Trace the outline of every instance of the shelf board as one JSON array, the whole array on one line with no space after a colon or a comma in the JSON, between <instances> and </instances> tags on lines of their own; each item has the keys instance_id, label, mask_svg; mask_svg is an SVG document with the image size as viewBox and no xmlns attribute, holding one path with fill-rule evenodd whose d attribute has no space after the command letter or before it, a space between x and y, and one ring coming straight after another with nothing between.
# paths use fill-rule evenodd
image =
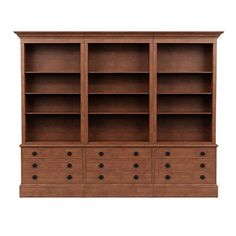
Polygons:
<instances>
[{"instance_id":1,"label":"shelf board","mask_svg":"<svg viewBox=\"0 0 236 236\"><path fill-rule=\"evenodd\" d=\"M111 146L115 145L119 146L119 145L123 146L127 146L131 145L135 146L136 145L138 146L143 145L147 145L151 143L147 141L132 141L134 142L130 141L90 141L89 140L88 145L96 145L94 146L99 145L97 146L102 145L111 145Z\"/></svg>"},{"instance_id":2,"label":"shelf board","mask_svg":"<svg viewBox=\"0 0 236 236\"><path fill-rule=\"evenodd\" d=\"M58 92L60 93L56 92L51 93L47 92L43 93L35 92L27 92L24 94L29 95L80 95L80 93L76 93L76 92L74 93L68 92L69 93L65 92L67 93L62 92L64 93Z\"/></svg>"},{"instance_id":3,"label":"shelf board","mask_svg":"<svg viewBox=\"0 0 236 236\"><path fill-rule=\"evenodd\" d=\"M185 112L179 111L181 112L158 112L157 115L210 115L213 113L209 112Z\"/></svg>"},{"instance_id":4,"label":"shelf board","mask_svg":"<svg viewBox=\"0 0 236 236\"><path fill-rule=\"evenodd\" d=\"M214 72L210 71L158 71L157 74L211 74Z\"/></svg>"},{"instance_id":5,"label":"shelf board","mask_svg":"<svg viewBox=\"0 0 236 236\"><path fill-rule=\"evenodd\" d=\"M92 74L147 74L150 72L148 71L90 71L87 73Z\"/></svg>"},{"instance_id":6,"label":"shelf board","mask_svg":"<svg viewBox=\"0 0 236 236\"><path fill-rule=\"evenodd\" d=\"M87 94L92 95L147 95L150 93L146 92L136 92L138 93L134 92L90 92Z\"/></svg>"},{"instance_id":7,"label":"shelf board","mask_svg":"<svg viewBox=\"0 0 236 236\"><path fill-rule=\"evenodd\" d=\"M119 112L115 112L117 111L111 112L107 112L103 111L105 112L101 111L103 112L90 112L87 114L92 115L147 115L150 113L148 112L130 112L126 111L122 112L123 111Z\"/></svg>"},{"instance_id":8,"label":"shelf board","mask_svg":"<svg viewBox=\"0 0 236 236\"><path fill-rule=\"evenodd\" d=\"M80 71L25 71L26 74L80 74Z\"/></svg>"},{"instance_id":9,"label":"shelf board","mask_svg":"<svg viewBox=\"0 0 236 236\"><path fill-rule=\"evenodd\" d=\"M44 146L42 147L50 146L48 147L53 146L68 146L66 147L74 146L72 147L81 145L81 142L80 141L76 141L70 140L72 141L28 141L20 146Z\"/></svg>"},{"instance_id":10,"label":"shelf board","mask_svg":"<svg viewBox=\"0 0 236 236\"><path fill-rule=\"evenodd\" d=\"M80 112L26 112L27 115L80 115Z\"/></svg>"},{"instance_id":11,"label":"shelf board","mask_svg":"<svg viewBox=\"0 0 236 236\"><path fill-rule=\"evenodd\" d=\"M157 145L160 146L171 146L169 147L178 146L191 146L189 147L196 146L214 146L212 145L216 146L216 144L215 144L210 141L157 141Z\"/></svg>"},{"instance_id":12,"label":"shelf board","mask_svg":"<svg viewBox=\"0 0 236 236\"><path fill-rule=\"evenodd\" d=\"M213 93L209 92L158 92L157 95L210 95Z\"/></svg>"}]
</instances>

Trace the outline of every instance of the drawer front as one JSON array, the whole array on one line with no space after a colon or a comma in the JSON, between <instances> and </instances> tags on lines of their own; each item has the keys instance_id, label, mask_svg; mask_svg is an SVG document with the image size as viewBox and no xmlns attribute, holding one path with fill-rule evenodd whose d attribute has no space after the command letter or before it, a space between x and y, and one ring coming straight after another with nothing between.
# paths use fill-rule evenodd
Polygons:
<instances>
[{"instance_id":1,"label":"drawer front","mask_svg":"<svg viewBox=\"0 0 236 236\"><path fill-rule=\"evenodd\" d=\"M49 148L39 148L35 147L37 148L22 148L22 157L27 158L82 158L82 153L83 153L81 148L59 148L55 147Z\"/></svg>"},{"instance_id":2,"label":"drawer front","mask_svg":"<svg viewBox=\"0 0 236 236\"><path fill-rule=\"evenodd\" d=\"M214 158L209 159L203 158L194 159L190 158L183 158L179 159L171 158L155 158L155 183L164 184L212 184L216 183L216 163Z\"/></svg>"},{"instance_id":3,"label":"drawer front","mask_svg":"<svg viewBox=\"0 0 236 236\"><path fill-rule=\"evenodd\" d=\"M115 159L99 158L94 159L86 159L86 183L102 183L100 184L107 183L111 184L114 183L151 183L151 158L147 159L138 158L126 159Z\"/></svg>"},{"instance_id":4,"label":"drawer front","mask_svg":"<svg viewBox=\"0 0 236 236\"><path fill-rule=\"evenodd\" d=\"M82 183L82 160L78 159L73 159L69 160L63 159L50 159L46 158L38 159L26 158L22 160L22 184L33 184L31 183L39 184L49 184Z\"/></svg>"},{"instance_id":5,"label":"drawer front","mask_svg":"<svg viewBox=\"0 0 236 236\"><path fill-rule=\"evenodd\" d=\"M111 157L120 158L129 158L134 157L132 158L139 157L143 158L150 157L151 157L151 149L149 148L87 148L86 151L86 157L89 158L102 158L100 157L107 158L113 158Z\"/></svg>"},{"instance_id":6,"label":"drawer front","mask_svg":"<svg viewBox=\"0 0 236 236\"><path fill-rule=\"evenodd\" d=\"M171 148L165 147L167 148L156 148L155 151L155 158L204 158L214 158L216 155L216 148L207 148L203 147L191 148Z\"/></svg>"}]
</instances>

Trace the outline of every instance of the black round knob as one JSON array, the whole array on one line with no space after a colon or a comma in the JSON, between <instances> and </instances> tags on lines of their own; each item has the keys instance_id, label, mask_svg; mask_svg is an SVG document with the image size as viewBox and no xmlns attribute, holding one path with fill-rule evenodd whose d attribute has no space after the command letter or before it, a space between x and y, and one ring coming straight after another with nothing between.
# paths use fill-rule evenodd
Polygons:
<instances>
[{"instance_id":1,"label":"black round knob","mask_svg":"<svg viewBox=\"0 0 236 236\"><path fill-rule=\"evenodd\" d=\"M204 152L200 152L201 157L202 156L205 156L207 154Z\"/></svg>"},{"instance_id":2,"label":"black round knob","mask_svg":"<svg viewBox=\"0 0 236 236\"><path fill-rule=\"evenodd\" d=\"M134 180L138 180L139 178L139 176L138 175L134 175L133 178Z\"/></svg>"},{"instance_id":3,"label":"black round knob","mask_svg":"<svg viewBox=\"0 0 236 236\"><path fill-rule=\"evenodd\" d=\"M34 156L37 156L38 153L36 152L32 152L33 157Z\"/></svg>"},{"instance_id":4,"label":"black round knob","mask_svg":"<svg viewBox=\"0 0 236 236\"><path fill-rule=\"evenodd\" d=\"M67 178L69 180L71 180L73 178L72 175L68 175Z\"/></svg>"},{"instance_id":5,"label":"black round knob","mask_svg":"<svg viewBox=\"0 0 236 236\"><path fill-rule=\"evenodd\" d=\"M170 175L166 175L165 178L166 180L170 180L171 178L171 176Z\"/></svg>"},{"instance_id":6,"label":"black round knob","mask_svg":"<svg viewBox=\"0 0 236 236\"><path fill-rule=\"evenodd\" d=\"M205 176L204 175L200 175L200 179L203 180L205 179Z\"/></svg>"},{"instance_id":7,"label":"black round knob","mask_svg":"<svg viewBox=\"0 0 236 236\"><path fill-rule=\"evenodd\" d=\"M166 163L165 166L166 168L170 168L171 166L171 164L170 163Z\"/></svg>"},{"instance_id":8,"label":"black round knob","mask_svg":"<svg viewBox=\"0 0 236 236\"><path fill-rule=\"evenodd\" d=\"M165 152L165 156L170 156L172 154L169 152Z\"/></svg>"},{"instance_id":9,"label":"black round knob","mask_svg":"<svg viewBox=\"0 0 236 236\"><path fill-rule=\"evenodd\" d=\"M38 166L38 164L37 163L33 163L32 166L33 168L37 168Z\"/></svg>"},{"instance_id":10,"label":"black round knob","mask_svg":"<svg viewBox=\"0 0 236 236\"><path fill-rule=\"evenodd\" d=\"M139 152L134 152L134 156L139 156Z\"/></svg>"},{"instance_id":11,"label":"black round knob","mask_svg":"<svg viewBox=\"0 0 236 236\"><path fill-rule=\"evenodd\" d=\"M70 163L68 163L67 166L68 168L72 168L72 164Z\"/></svg>"},{"instance_id":12,"label":"black round knob","mask_svg":"<svg viewBox=\"0 0 236 236\"><path fill-rule=\"evenodd\" d=\"M72 152L67 152L67 156L72 156Z\"/></svg>"},{"instance_id":13,"label":"black round knob","mask_svg":"<svg viewBox=\"0 0 236 236\"><path fill-rule=\"evenodd\" d=\"M132 166L135 168L139 168L139 164L137 163L136 163Z\"/></svg>"},{"instance_id":14,"label":"black round knob","mask_svg":"<svg viewBox=\"0 0 236 236\"><path fill-rule=\"evenodd\" d=\"M201 163L200 166L200 168L205 168L205 164L203 163Z\"/></svg>"},{"instance_id":15,"label":"black round knob","mask_svg":"<svg viewBox=\"0 0 236 236\"><path fill-rule=\"evenodd\" d=\"M103 156L104 154L104 152L99 152L98 154L99 156Z\"/></svg>"},{"instance_id":16,"label":"black round knob","mask_svg":"<svg viewBox=\"0 0 236 236\"><path fill-rule=\"evenodd\" d=\"M35 180L39 177L37 175L33 175L32 178L34 180Z\"/></svg>"},{"instance_id":17,"label":"black round knob","mask_svg":"<svg viewBox=\"0 0 236 236\"><path fill-rule=\"evenodd\" d=\"M105 179L104 178L104 176L102 175L100 175L97 177L101 180Z\"/></svg>"},{"instance_id":18,"label":"black round knob","mask_svg":"<svg viewBox=\"0 0 236 236\"><path fill-rule=\"evenodd\" d=\"M104 168L104 164L103 163L99 163L98 167L100 168Z\"/></svg>"}]
</instances>

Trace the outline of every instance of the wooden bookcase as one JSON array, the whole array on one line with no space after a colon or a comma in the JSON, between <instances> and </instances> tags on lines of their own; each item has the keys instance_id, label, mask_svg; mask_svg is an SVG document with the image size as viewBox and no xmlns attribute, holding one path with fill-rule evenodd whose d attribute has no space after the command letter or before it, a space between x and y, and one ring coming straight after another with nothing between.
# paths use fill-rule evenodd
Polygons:
<instances>
[{"instance_id":1,"label":"wooden bookcase","mask_svg":"<svg viewBox=\"0 0 236 236\"><path fill-rule=\"evenodd\" d=\"M216 40L222 32L15 32L21 39L22 90L22 177L20 189L20 197L74 197L117 196L162 197L168 196L185 197L216 197L218 193L216 177Z\"/></svg>"}]
</instances>

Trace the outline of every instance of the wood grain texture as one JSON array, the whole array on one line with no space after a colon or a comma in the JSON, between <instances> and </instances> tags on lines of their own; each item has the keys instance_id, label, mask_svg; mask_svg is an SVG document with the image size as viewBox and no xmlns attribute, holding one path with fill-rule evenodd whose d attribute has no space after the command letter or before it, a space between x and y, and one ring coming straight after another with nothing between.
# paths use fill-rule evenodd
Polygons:
<instances>
[{"instance_id":1,"label":"wood grain texture","mask_svg":"<svg viewBox=\"0 0 236 236\"><path fill-rule=\"evenodd\" d=\"M219 194L216 179L216 41L222 32L15 32L21 39L22 116L22 183L20 189L20 197L208 197L215 197Z\"/></svg>"}]
</instances>

